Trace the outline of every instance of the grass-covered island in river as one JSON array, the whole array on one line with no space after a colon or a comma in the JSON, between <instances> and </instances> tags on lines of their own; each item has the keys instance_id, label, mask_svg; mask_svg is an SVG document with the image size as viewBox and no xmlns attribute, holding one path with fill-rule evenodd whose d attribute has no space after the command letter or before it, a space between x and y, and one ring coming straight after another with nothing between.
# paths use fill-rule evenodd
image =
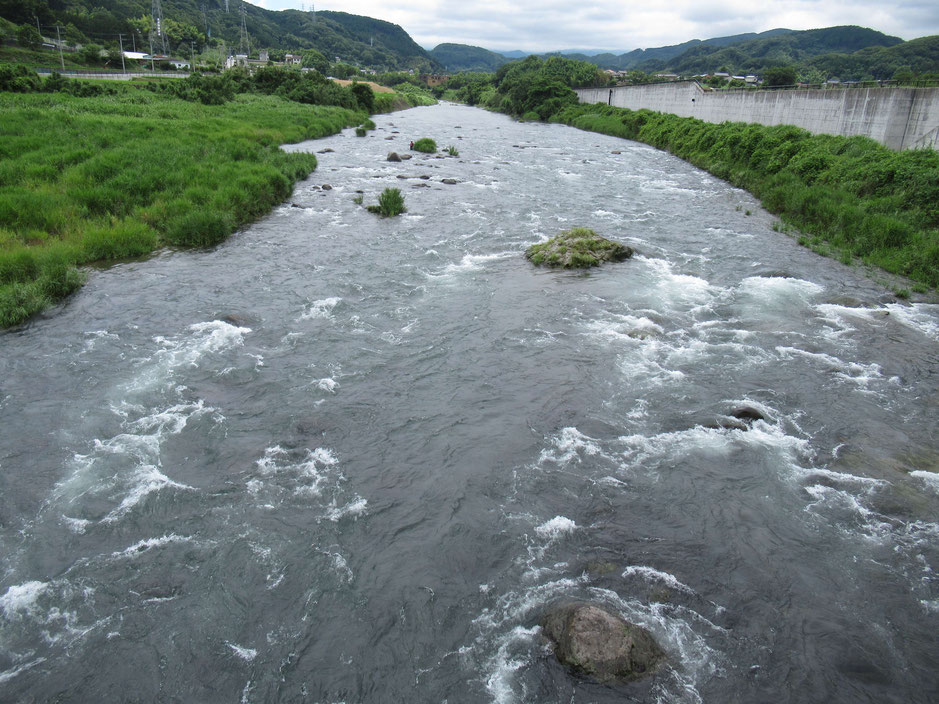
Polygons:
<instances>
[{"instance_id":1,"label":"grass-covered island in river","mask_svg":"<svg viewBox=\"0 0 939 704\"><path fill-rule=\"evenodd\" d=\"M601 236L591 229L583 227L576 227L565 231L545 242L533 245L527 249L525 257L535 264L563 268L587 268L597 266L602 262L608 261L617 262L630 258L634 253L632 248Z\"/></svg>"},{"instance_id":2,"label":"grass-covered island in river","mask_svg":"<svg viewBox=\"0 0 939 704\"><path fill-rule=\"evenodd\" d=\"M0 327L15 325L80 287L83 278L76 266L143 256L162 246L210 246L262 215L289 196L295 183L316 169L314 154L284 152L280 145L329 135L364 122L368 112L410 106L410 101L395 94L374 95L362 84L346 89L316 75L275 68L178 79L134 85L67 80L55 74L44 80L19 67L0 67Z\"/></svg>"}]
</instances>

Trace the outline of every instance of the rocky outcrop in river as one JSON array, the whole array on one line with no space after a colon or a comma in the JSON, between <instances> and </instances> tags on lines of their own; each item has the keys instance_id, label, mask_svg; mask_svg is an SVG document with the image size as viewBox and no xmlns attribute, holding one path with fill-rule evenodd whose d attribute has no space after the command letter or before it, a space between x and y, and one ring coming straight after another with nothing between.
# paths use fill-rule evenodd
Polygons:
<instances>
[{"instance_id":1,"label":"rocky outcrop in river","mask_svg":"<svg viewBox=\"0 0 939 704\"><path fill-rule=\"evenodd\" d=\"M556 606L546 613L541 622L544 633L553 644L555 655L561 663L577 674L583 675L602 683L628 682L650 675L665 661L665 654L648 631L627 621L598 606L584 603L567 603Z\"/></svg>"}]
</instances>

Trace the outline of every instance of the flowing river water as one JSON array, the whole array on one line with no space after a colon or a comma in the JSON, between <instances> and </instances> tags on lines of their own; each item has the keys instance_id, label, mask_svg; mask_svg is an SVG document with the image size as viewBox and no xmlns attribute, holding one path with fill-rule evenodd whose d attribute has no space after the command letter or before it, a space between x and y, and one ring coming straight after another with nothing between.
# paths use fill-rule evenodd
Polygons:
<instances>
[{"instance_id":1,"label":"flowing river water","mask_svg":"<svg viewBox=\"0 0 939 704\"><path fill-rule=\"evenodd\" d=\"M319 168L281 208L209 252L172 252L94 272L81 292L22 329L0 334L0 702L931 702L939 699L939 491L936 411L939 400L939 305L900 303L860 271L818 256L771 228L773 220L750 195L650 147L555 125L523 124L473 108L444 105L382 116L367 138L343 134L286 148L321 151ZM611 688L570 677L549 654L537 623L549 604L572 599L597 602L650 630L668 654L668 666L646 682ZM523 258L524 248L573 226L586 226L637 248L632 260L576 274L536 269ZM359 190L369 205L386 186L401 187L409 213L382 220L352 201ZM386 154L427 135L461 153L389 163ZM727 415L746 406L765 418L734 428Z\"/></svg>"}]
</instances>

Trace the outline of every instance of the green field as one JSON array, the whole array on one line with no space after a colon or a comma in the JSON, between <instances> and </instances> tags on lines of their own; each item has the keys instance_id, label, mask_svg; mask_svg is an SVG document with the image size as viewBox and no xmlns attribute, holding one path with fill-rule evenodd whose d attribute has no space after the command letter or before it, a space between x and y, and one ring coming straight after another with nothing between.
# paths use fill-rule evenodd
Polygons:
<instances>
[{"instance_id":1,"label":"green field","mask_svg":"<svg viewBox=\"0 0 939 704\"><path fill-rule=\"evenodd\" d=\"M235 230L262 215L289 196L296 181L309 175L317 166L314 154L284 153L278 146L331 134L364 121L366 114L339 107L307 105L268 95L241 94L222 106L205 105L123 85L116 95L80 98L64 93L0 93L0 326L15 325L81 286L82 276L76 265L138 257L164 246L207 246L219 242Z\"/></svg>"}]
</instances>

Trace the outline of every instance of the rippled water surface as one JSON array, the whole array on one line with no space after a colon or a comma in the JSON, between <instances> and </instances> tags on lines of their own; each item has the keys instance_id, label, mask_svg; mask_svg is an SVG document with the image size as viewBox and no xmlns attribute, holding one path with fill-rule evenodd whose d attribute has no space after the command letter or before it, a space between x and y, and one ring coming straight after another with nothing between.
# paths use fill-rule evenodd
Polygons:
<instances>
[{"instance_id":1,"label":"rippled water surface","mask_svg":"<svg viewBox=\"0 0 939 704\"><path fill-rule=\"evenodd\" d=\"M861 272L815 255L771 229L772 220L749 195L649 147L558 126L522 124L469 107L437 106L382 117L366 139L347 133L288 148L321 151L319 168L280 209L211 252L172 252L94 273L81 293L25 328L0 337L0 701L359 702L927 702L939 700L939 450L935 422L939 388L939 305L898 303ZM545 607L564 598L594 600L649 628L667 652L670 665L649 682L613 689L570 678L550 657L537 626ZM635 246L634 259L580 274L536 270L521 256L526 247L576 224ZM387 185L402 188L409 213L383 221L352 201L359 190L369 205ZM388 163L385 155L425 135L461 154ZM748 429L729 424L728 414L746 405L764 415Z\"/></svg>"}]
</instances>

